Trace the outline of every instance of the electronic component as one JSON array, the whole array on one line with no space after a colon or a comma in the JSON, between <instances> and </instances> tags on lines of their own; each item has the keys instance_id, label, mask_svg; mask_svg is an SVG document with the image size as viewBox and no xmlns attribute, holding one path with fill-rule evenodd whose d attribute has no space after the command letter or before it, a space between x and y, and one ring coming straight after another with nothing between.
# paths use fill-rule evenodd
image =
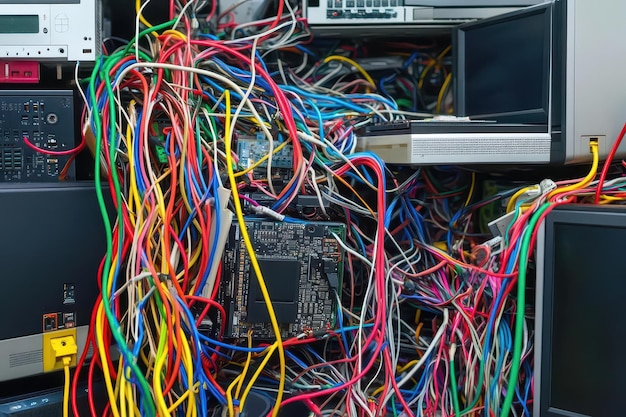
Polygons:
<instances>
[{"instance_id":1,"label":"electronic component","mask_svg":"<svg viewBox=\"0 0 626 417\"><path fill-rule=\"evenodd\" d=\"M281 337L296 336L304 332L320 330L334 326L336 318L336 297L333 292L341 293L343 266L343 252L333 233L343 239L345 235L345 224L323 222L288 223L253 220L246 222L251 244L255 251L281 330ZM251 328L256 338L273 338L274 334L260 287L241 237L239 225L232 225L223 258L223 270L218 300L226 310L225 336L235 338L244 337Z\"/></svg>"},{"instance_id":2,"label":"electronic component","mask_svg":"<svg viewBox=\"0 0 626 417\"><path fill-rule=\"evenodd\" d=\"M24 417L29 415L50 416L60 415L63 401L63 387L57 384L52 388L46 388L39 391L39 384L37 384L37 391L26 394L21 393L17 395L13 394L7 397L0 398L0 417ZM92 388L88 388L87 382L82 383L78 381L78 386L76 391L76 400L81 414L85 414L89 413L88 394L95 396L95 401L97 409L102 409L101 404L105 401L106 395L106 388L103 382L95 381ZM23 388L23 384L13 384L18 392ZM254 400L261 395L257 394Z\"/></svg>"},{"instance_id":3,"label":"electronic component","mask_svg":"<svg viewBox=\"0 0 626 417\"><path fill-rule=\"evenodd\" d=\"M6 318L6 324L0 327L0 382L43 372L42 349L46 335L53 338L61 331L76 331L80 355L85 344L91 312L99 291L96 278L99 264L106 249L102 219L93 183L89 185L74 182L59 184L6 184L0 187L0 206L8 217L3 226L3 238L0 242L0 252L3 260L4 276L12 278L3 281L3 290L0 294L0 314ZM112 206L107 199L107 209L113 214Z\"/></svg>"},{"instance_id":4,"label":"electronic component","mask_svg":"<svg viewBox=\"0 0 626 417\"><path fill-rule=\"evenodd\" d=\"M534 397L532 415L544 417L595 417L619 415L623 402L623 390L626 386L621 370L626 369L626 359L621 348L625 341L623 332L613 330L622 327L623 297L626 292L626 280L624 280L623 243L626 239L626 207L617 205L588 205L567 204L554 207L543 220L537 237L536 272L534 362ZM594 358L575 363L576 378L572 378L571 364L580 357ZM585 342L579 343L582 334Z\"/></svg>"},{"instance_id":5,"label":"electronic component","mask_svg":"<svg viewBox=\"0 0 626 417\"><path fill-rule=\"evenodd\" d=\"M0 83L35 83L39 82L39 63L34 61L4 61L0 70Z\"/></svg>"},{"instance_id":6,"label":"electronic component","mask_svg":"<svg viewBox=\"0 0 626 417\"><path fill-rule=\"evenodd\" d=\"M412 29L418 29L422 31L429 27L436 28L449 27L464 22L489 17L522 7L542 2L544 0L504 0L498 1L482 0L331 0L307 0L304 7L306 17L310 26L319 34L333 34L353 31L362 36L369 33L388 33L395 29L404 31Z\"/></svg>"},{"instance_id":7,"label":"electronic component","mask_svg":"<svg viewBox=\"0 0 626 417\"><path fill-rule=\"evenodd\" d=\"M239 24L259 20L264 18L270 3L269 1L263 0L249 0L244 2L235 0L219 0L219 11L220 15L224 14L228 19L229 22Z\"/></svg>"},{"instance_id":8,"label":"electronic component","mask_svg":"<svg viewBox=\"0 0 626 417\"><path fill-rule=\"evenodd\" d=\"M490 231L494 237L502 237L506 236L506 232L508 228L509 228L517 213L514 211L512 211L496 219L489 222L488 225Z\"/></svg>"},{"instance_id":9,"label":"electronic component","mask_svg":"<svg viewBox=\"0 0 626 417\"><path fill-rule=\"evenodd\" d=\"M550 151L551 137L546 126L534 125L521 125L463 121L404 121L370 126L359 138L357 148L374 152L386 162L392 164L410 164L519 163L546 163L550 161Z\"/></svg>"},{"instance_id":10,"label":"electronic component","mask_svg":"<svg viewBox=\"0 0 626 417\"><path fill-rule=\"evenodd\" d=\"M316 195L308 195L298 194L291 206L292 207L299 211L306 209L311 209L320 208L320 201ZM244 193L243 195L259 204L261 206L270 207L275 203L276 199L263 193ZM330 202L322 193L322 202L325 208L330 207ZM243 200L244 206L249 208L253 207L247 200Z\"/></svg>"},{"instance_id":11,"label":"electronic component","mask_svg":"<svg viewBox=\"0 0 626 417\"><path fill-rule=\"evenodd\" d=\"M74 93L69 90L29 90L13 91L0 91L0 182L59 182L59 176L69 159L69 155L48 155L33 149L26 144L25 139L35 147L51 151L60 151L72 149L75 145ZM66 171L66 179L75 179L75 169L72 163Z\"/></svg>"},{"instance_id":12,"label":"electronic component","mask_svg":"<svg viewBox=\"0 0 626 417\"><path fill-rule=\"evenodd\" d=\"M626 62L623 40L626 30L618 17L626 14L626 3L620 0L605 0L601 2L587 2L583 0L547 1L535 6L476 22L460 25L455 33L456 61L453 71L456 79L456 93L454 104L457 115L506 123L545 126L551 137L549 162L553 164L569 164L590 161L589 143L592 138L597 139L600 159L606 157L623 124L623 115L617 110L626 104L626 91L594 80L612 80L622 76L621 70ZM616 159L626 156L626 143L622 143L616 154ZM603 49L612 51L607 62L607 55L596 46L603 45ZM599 67L594 63L604 59L604 64Z\"/></svg>"},{"instance_id":13,"label":"electronic component","mask_svg":"<svg viewBox=\"0 0 626 417\"><path fill-rule=\"evenodd\" d=\"M239 164L242 169L248 168L269 154L270 150L270 143L262 136L259 138L239 137L237 141L237 154L239 158ZM272 168L285 168L289 169L293 167L293 149L292 145L285 145L282 149L272 155ZM267 168L267 161L264 161L259 167ZM278 147L280 143L275 141L274 148Z\"/></svg>"},{"instance_id":14,"label":"electronic component","mask_svg":"<svg viewBox=\"0 0 626 417\"><path fill-rule=\"evenodd\" d=\"M62 61L94 61L101 49L101 4L99 0L61 0L36 2L27 0L3 0L0 5L0 58L15 60L33 59L39 61L47 60Z\"/></svg>"}]
</instances>

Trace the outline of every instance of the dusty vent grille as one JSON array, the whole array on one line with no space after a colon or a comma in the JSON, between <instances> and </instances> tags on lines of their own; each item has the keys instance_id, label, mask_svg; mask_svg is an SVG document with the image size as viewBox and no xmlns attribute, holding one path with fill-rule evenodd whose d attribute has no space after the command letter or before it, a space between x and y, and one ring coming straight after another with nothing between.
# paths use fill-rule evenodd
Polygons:
<instances>
[{"instance_id":1,"label":"dusty vent grille","mask_svg":"<svg viewBox=\"0 0 626 417\"><path fill-rule=\"evenodd\" d=\"M24 352L10 354L9 359L9 366L10 368L41 363L43 362L43 352L40 348L40 350L36 350Z\"/></svg>"}]
</instances>

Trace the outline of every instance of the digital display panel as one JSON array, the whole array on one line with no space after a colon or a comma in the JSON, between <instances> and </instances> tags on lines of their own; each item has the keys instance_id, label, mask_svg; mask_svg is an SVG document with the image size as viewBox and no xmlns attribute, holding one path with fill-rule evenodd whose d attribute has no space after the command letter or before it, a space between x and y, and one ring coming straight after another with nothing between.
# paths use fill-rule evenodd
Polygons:
<instances>
[{"instance_id":1,"label":"digital display panel","mask_svg":"<svg viewBox=\"0 0 626 417\"><path fill-rule=\"evenodd\" d=\"M39 15L0 15L0 34L35 34L39 32Z\"/></svg>"}]
</instances>

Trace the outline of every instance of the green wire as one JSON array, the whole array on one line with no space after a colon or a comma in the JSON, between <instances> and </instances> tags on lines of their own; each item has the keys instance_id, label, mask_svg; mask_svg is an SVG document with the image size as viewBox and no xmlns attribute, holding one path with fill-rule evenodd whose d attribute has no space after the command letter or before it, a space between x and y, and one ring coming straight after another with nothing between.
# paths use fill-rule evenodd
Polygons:
<instances>
[{"instance_id":1,"label":"green wire","mask_svg":"<svg viewBox=\"0 0 626 417\"><path fill-rule=\"evenodd\" d=\"M97 61L89 82L90 99L93 110L92 111L96 141L95 173L96 194L103 220L105 230L107 247L102 277L102 292L108 288L108 276L112 265L113 249L111 224L109 219L102 188L99 152L102 146L102 123L99 116L95 84L96 74L104 75L103 81L107 89L109 104L112 109L115 104L108 71L111 66L111 60L107 60L106 68L101 67L101 62ZM111 325L115 320L109 298L103 294L102 301L112 335L125 357L132 357L119 326ZM151 393L150 387L136 361L131 361L127 364L133 372L144 393ZM156 415L156 409L153 399L146 394L145 406L147 415L152 416ZM118 202L122 202L119 181L115 174L111 173ZM116 111L110 111L112 138L116 133ZM120 246L123 240L123 227L118 227ZM122 205L118 204L118 218L122 218ZM111 147L111 161L115 160L114 147Z\"/></svg>"},{"instance_id":2,"label":"green wire","mask_svg":"<svg viewBox=\"0 0 626 417\"><path fill-rule=\"evenodd\" d=\"M398 416L396 408L395 399L395 393L391 398L391 405L393 416L396 417Z\"/></svg>"},{"instance_id":3,"label":"green wire","mask_svg":"<svg viewBox=\"0 0 626 417\"><path fill-rule=\"evenodd\" d=\"M484 364L482 359L482 355L481 355L479 371L479 376L477 385L478 391L473 400L467 407L458 414L459 417L467 413L475 407L479 400L482 393L483 384L484 378Z\"/></svg>"},{"instance_id":4,"label":"green wire","mask_svg":"<svg viewBox=\"0 0 626 417\"><path fill-rule=\"evenodd\" d=\"M533 232L538 222L542 217L543 213L555 206L552 203L546 202L534 213L527 228L525 229L520 248L517 290L517 304L515 322L515 328L514 347L512 357L511 367L505 399L503 403L501 417L508 417L512 405L519 372L523 342L522 338L523 334L523 329L525 305L526 276L527 272L529 253L529 248Z\"/></svg>"},{"instance_id":5,"label":"green wire","mask_svg":"<svg viewBox=\"0 0 626 417\"><path fill-rule=\"evenodd\" d=\"M397 103L399 107L404 108L408 108L408 109L412 108L413 104L411 100L400 98L400 99L396 99L396 103Z\"/></svg>"},{"instance_id":6,"label":"green wire","mask_svg":"<svg viewBox=\"0 0 626 417\"><path fill-rule=\"evenodd\" d=\"M176 19L171 20L144 30L139 33L137 37L133 38L127 45L121 54L124 56L129 52L131 47L140 39L150 33L159 31L163 29L167 28L173 25L176 21Z\"/></svg>"},{"instance_id":7,"label":"green wire","mask_svg":"<svg viewBox=\"0 0 626 417\"><path fill-rule=\"evenodd\" d=\"M454 364L454 360L451 356L449 363L450 369L450 375L452 394L454 411L455 413L455 417L460 417L461 415L458 393L458 389L455 372Z\"/></svg>"}]
</instances>

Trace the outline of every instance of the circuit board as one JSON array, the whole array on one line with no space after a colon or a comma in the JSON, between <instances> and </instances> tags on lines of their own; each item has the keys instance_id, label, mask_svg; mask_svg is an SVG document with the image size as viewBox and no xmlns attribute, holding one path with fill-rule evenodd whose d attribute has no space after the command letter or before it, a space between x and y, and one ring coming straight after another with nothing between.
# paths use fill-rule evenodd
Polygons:
<instances>
[{"instance_id":1,"label":"circuit board","mask_svg":"<svg viewBox=\"0 0 626 417\"><path fill-rule=\"evenodd\" d=\"M346 232L345 225L338 223L322 222L288 223L253 220L245 223L281 330L281 337L293 337L305 332L311 332L333 327L336 319L336 293L341 293L344 258L343 250L332 233L343 239ZM246 336L250 328L256 338L273 339L274 335L266 305L238 226L232 225L224 253L219 300L226 310L225 337L237 338Z\"/></svg>"},{"instance_id":2,"label":"circuit board","mask_svg":"<svg viewBox=\"0 0 626 417\"><path fill-rule=\"evenodd\" d=\"M239 163L242 168L249 168L264 157L270 152L270 146L269 141L262 136L256 138L248 137L240 137L237 141L237 154L239 157ZM272 156L272 168L292 169L293 165L293 146L289 144L283 147ZM263 161L259 166L263 168L267 168L267 161ZM274 148L276 148L281 144L275 141Z\"/></svg>"},{"instance_id":3,"label":"circuit board","mask_svg":"<svg viewBox=\"0 0 626 417\"><path fill-rule=\"evenodd\" d=\"M75 147L74 99L72 90L0 90L0 182L60 182L59 174L64 173L64 180L75 180L75 168L72 163L63 173L64 168L70 159L69 155L53 155L44 153L50 151L67 151ZM27 146L26 141L32 146Z\"/></svg>"}]
</instances>

